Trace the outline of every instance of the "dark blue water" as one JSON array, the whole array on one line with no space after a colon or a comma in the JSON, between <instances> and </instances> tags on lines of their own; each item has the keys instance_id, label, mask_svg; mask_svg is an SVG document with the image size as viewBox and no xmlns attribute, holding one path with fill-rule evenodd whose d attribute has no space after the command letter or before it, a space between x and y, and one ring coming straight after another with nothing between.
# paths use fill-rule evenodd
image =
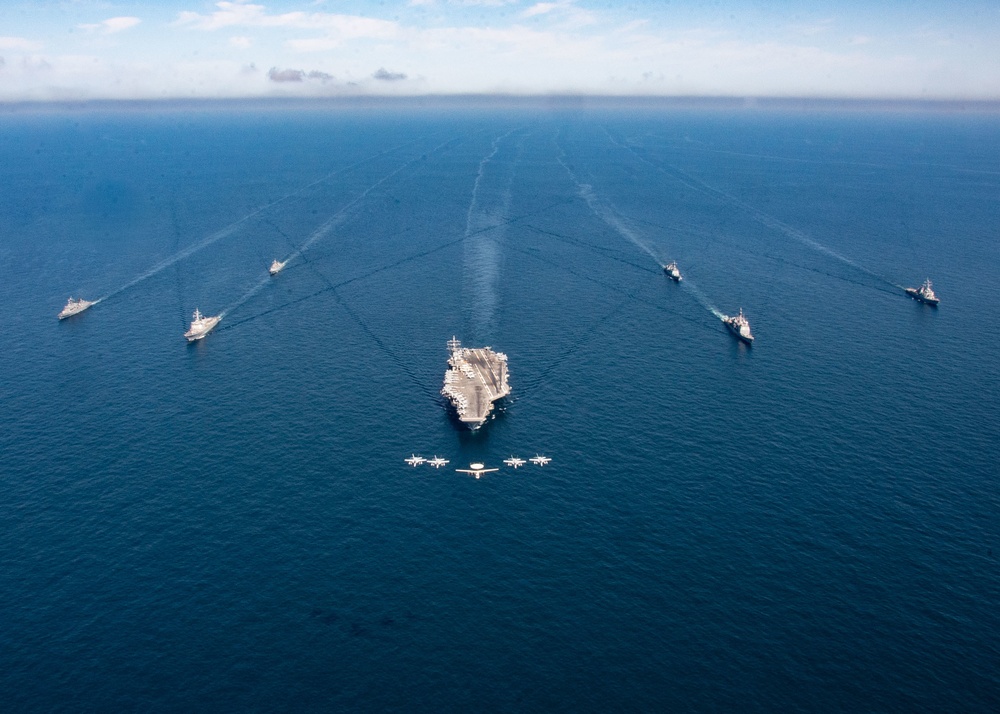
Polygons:
<instances>
[{"instance_id":1,"label":"dark blue water","mask_svg":"<svg viewBox=\"0 0 1000 714\"><path fill-rule=\"evenodd\" d=\"M0 302L3 306L0 396L0 697L6 710L163 711L219 710L650 711L995 711L1000 704L1000 375L996 318L1000 265L1000 123L996 116L940 112L823 114L724 110L462 112L425 109L16 113L0 118ZM451 335L508 353L513 396L480 434L458 432L438 394ZM553 463L470 479L452 466L548 453ZM204 342L188 346L181 336L194 308L226 318ZM751 350L733 340L716 316L743 307L758 338ZM899 289L930 276L943 302L936 310L907 299ZM109 298L75 319L55 320L68 295ZM411 452L452 459L448 470L404 465ZM308 249L273 280L265 267L309 241ZM687 280L673 285L659 270L676 258Z\"/></svg>"}]
</instances>

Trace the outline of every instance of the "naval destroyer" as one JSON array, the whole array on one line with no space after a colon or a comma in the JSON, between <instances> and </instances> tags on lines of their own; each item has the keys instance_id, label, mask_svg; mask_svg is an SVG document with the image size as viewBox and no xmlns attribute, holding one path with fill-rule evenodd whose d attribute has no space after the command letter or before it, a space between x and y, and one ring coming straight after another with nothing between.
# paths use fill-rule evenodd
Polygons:
<instances>
[{"instance_id":1,"label":"naval destroyer","mask_svg":"<svg viewBox=\"0 0 1000 714\"><path fill-rule=\"evenodd\" d=\"M448 398L462 423L474 431L483 425L493 408L493 403L511 392L508 381L507 356L488 347L480 348L462 347L461 342L454 337L447 344L449 352L448 364L441 393Z\"/></svg>"},{"instance_id":2,"label":"naval destroyer","mask_svg":"<svg viewBox=\"0 0 1000 714\"><path fill-rule=\"evenodd\" d=\"M276 275L284 268L288 261L281 262L275 259L269 268L269 274L272 276Z\"/></svg>"},{"instance_id":3,"label":"naval destroyer","mask_svg":"<svg viewBox=\"0 0 1000 714\"><path fill-rule=\"evenodd\" d=\"M668 277L676 282L680 282L683 279L676 262L674 261L663 267L663 271Z\"/></svg>"},{"instance_id":4,"label":"naval destroyer","mask_svg":"<svg viewBox=\"0 0 1000 714\"><path fill-rule=\"evenodd\" d=\"M752 344L754 338L751 332L749 323L740 308L738 316L727 316L723 318L723 322L732 333L739 339L747 344Z\"/></svg>"},{"instance_id":5,"label":"naval destroyer","mask_svg":"<svg viewBox=\"0 0 1000 714\"><path fill-rule=\"evenodd\" d=\"M70 297L65 307L58 315L58 319L62 320L77 314L87 309L96 303L96 301L88 301L83 299L75 300L71 297Z\"/></svg>"},{"instance_id":6,"label":"naval destroyer","mask_svg":"<svg viewBox=\"0 0 1000 714\"><path fill-rule=\"evenodd\" d=\"M189 329L183 336L190 342L202 339L213 329L214 329L221 319L223 315L213 316L203 316L197 308L193 314L193 318Z\"/></svg>"},{"instance_id":7,"label":"naval destroyer","mask_svg":"<svg viewBox=\"0 0 1000 714\"><path fill-rule=\"evenodd\" d=\"M940 302L933 290L929 277L919 288L905 288L906 294L912 298L928 305L937 306Z\"/></svg>"}]
</instances>

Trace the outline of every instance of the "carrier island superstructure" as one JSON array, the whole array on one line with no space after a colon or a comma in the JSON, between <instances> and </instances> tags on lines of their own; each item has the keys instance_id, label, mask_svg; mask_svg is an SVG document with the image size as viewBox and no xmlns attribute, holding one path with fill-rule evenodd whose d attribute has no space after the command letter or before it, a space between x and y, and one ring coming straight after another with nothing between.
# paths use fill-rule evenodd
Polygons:
<instances>
[{"instance_id":1,"label":"carrier island superstructure","mask_svg":"<svg viewBox=\"0 0 1000 714\"><path fill-rule=\"evenodd\" d=\"M454 337L447 344L449 352L448 364L441 393L450 400L460 421L471 429L476 430L485 422L493 408L493 403L511 392L508 381L507 356L488 347L478 348L462 347L461 342Z\"/></svg>"}]
</instances>

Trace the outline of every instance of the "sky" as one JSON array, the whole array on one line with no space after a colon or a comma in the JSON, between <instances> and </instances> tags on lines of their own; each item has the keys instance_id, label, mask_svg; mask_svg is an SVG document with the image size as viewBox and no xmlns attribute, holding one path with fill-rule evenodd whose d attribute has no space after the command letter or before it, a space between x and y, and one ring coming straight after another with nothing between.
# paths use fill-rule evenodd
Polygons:
<instances>
[{"instance_id":1,"label":"sky","mask_svg":"<svg viewBox=\"0 0 1000 714\"><path fill-rule=\"evenodd\" d=\"M0 0L0 102L130 99L485 94L642 96L771 97L967 100L1000 100L1000 2L977 0L841 0L750 0L200 0L118 1L112 0Z\"/></svg>"}]
</instances>

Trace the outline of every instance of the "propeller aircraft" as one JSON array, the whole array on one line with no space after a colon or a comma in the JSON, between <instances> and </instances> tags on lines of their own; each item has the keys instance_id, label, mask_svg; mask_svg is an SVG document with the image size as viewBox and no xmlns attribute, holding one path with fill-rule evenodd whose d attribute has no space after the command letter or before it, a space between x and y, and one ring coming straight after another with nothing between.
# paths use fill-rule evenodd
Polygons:
<instances>
[{"instance_id":1,"label":"propeller aircraft","mask_svg":"<svg viewBox=\"0 0 1000 714\"><path fill-rule=\"evenodd\" d=\"M477 480L485 473L498 471L498 468L486 468L484 464L479 462L470 463L470 469L456 469L457 472L474 475Z\"/></svg>"}]
</instances>

